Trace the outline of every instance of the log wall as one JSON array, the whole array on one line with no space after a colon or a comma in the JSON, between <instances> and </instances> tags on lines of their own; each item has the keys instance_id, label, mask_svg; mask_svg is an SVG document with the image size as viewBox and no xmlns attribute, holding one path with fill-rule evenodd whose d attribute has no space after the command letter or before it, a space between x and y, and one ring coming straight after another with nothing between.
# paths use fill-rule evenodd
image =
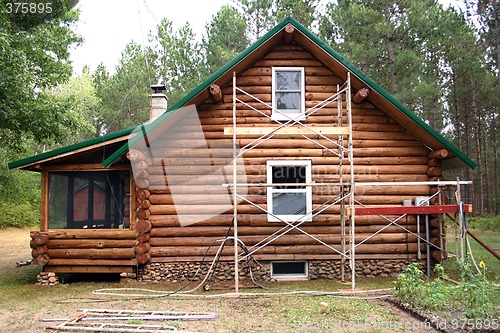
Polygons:
<instances>
[{"instance_id":1,"label":"log wall","mask_svg":"<svg viewBox=\"0 0 500 333\"><path fill-rule=\"evenodd\" d=\"M223 96L219 102L209 98L197 106L201 127L188 119L182 119L173 126L164 130L164 134L155 138L153 154L146 154L139 168L145 170L135 182L145 199L138 200L141 194L137 192L137 216L143 232L143 247L135 250L139 254L147 254L141 262L196 261L201 260L205 254L214 255L217 247L207 248L217 239L224 238L231 230L232 218L231 191L220 184L232 182L232 137L224 134L224 128L232 126L232 84L220 86ZM425 181L441 176L439 154L430 156L428 148L382 111L366 100L352 106L355 182ZM242 175L237 182L266 183L266 161L272 159L307 159L312 161L313 182L338 182L340 171L345 175L349 173L349 165L339 166L339 158L327 149L338 151L337 146L320 138L321 146L296 135L274 137L244 154L237 169ZM238 74L236 85L271 105L271 75L273 66L305 66L306 109L316 105L337 91L337 85L344 82L297 44L278 46L252 67ZM356 218L356 242L360 242L371 234L384 228L382 232L357 248L356 253L366 259L377 258L402 259L414 256L417 251L417 238L394 225L388 227L385 219L375 216ZM282 223L267 222L266 209L266 190L260 186L238 191L246 198L260 207L241 201L238 206L238 221L240 238L250 247L282 227ZM264 260L321 259L339 257L336 253L298 231L294 230L256 253L255 258ZM412 200L416 196L428 196L431 192L430 186L361 187L356 192L356 199L367 205L400 205L406 199ZM333 206L304 224L304 230L336 248L340 249L340 206ZM242 103L237 103L237 126L276 126L270 120ZM305 123L312 126L337 126L337 103L332 103L306 119ZM324 186L313 189L313 207L317 208L339 193L338 187ZM272 111L239 92L238 97L264 114L270 115ZM407 217L399 222L411 231L416 232L416 217ZM257 137L238 137L239 147L245 146ZM230 259L232 248L222 252L223 259ZM337 141L338 137L333 135L332 140Z\"/></svg>"},{"instance_id":2,"label":"log wall","mask_svg":"<svg viewBox=\"0 0 500 333\"><path fill-rule=\"evenodd\" d=\"M31 232L31 238L30 245L32 249L33 263L42 266L44 271L66 273L134 273L138 261L135 259L134 246L136 242L135 232L131 230L115 229L111 230L95 229L90 230L82 229L64 229L60 230L51 230L43 232Z\"/></svg>"}]
</instances>

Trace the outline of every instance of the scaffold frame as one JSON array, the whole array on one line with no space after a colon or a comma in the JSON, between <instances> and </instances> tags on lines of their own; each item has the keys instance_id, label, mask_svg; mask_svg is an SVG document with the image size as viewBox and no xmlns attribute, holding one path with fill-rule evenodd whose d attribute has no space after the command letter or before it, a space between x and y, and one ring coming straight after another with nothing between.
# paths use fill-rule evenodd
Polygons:
<instances>
[{"instance_id":1,"label":"scaffold frame","mask_svg":"<svg viewBox=\"0 0 500 333\"><path fill-rule=\"evenodd\" d=\"M441 222L439 246L432 243L429 238L429 228L427 220L425 234L422 238L421 231L414 232L397 222L409 215L417 215L432 211L438 214L454 213L460 229L463 224L460 197L460 185L470 185L471 181L438 181L390 182L355 182L354 163L354 150L352 138L351 81L349 72L343 85L337 85L337 92L326 99L305 111L306 117L332 103L337 102L337 130L328 130L331 128L311 127L299 120L300 116L293 118L238 87L236 73L233 72L233 116L232 127L223 128L226 135L232 135L233 147L233 173L232 184L221 184L231 188L233 204L233 230L234 244L235 292L239 293L239 262L245 260L275 240L293 230L301 232L341 256L341 280L345 280L345 265L348 261L351 274L351 287L354 291L356 284L356 248L392 225L396 226L417 238L419 251L421 241L426 247L427 272L429 275L430 259L430 247L436 248L444 254L443 231ZM237 192L239 187L270 187L281 186L277 183L237 183L237 159L277 135L289 135L291 134L299 135L339 158L339 182L304 183L303 186L334 186L339 188L339 193L311 211L293 221L286 221ZM437 200L437 205L432 205L433 209L416 206L382 206L386 209L397 208L389 215L399 215L394 218L390 218L381 213L374 211L355 198L355 188L393 185L413 186L424 185L437 187L437 191L426 200ZM243 201L269 215L284 224L282 228L264 238L249 248L247 252L240 252L238 245L238 201ZM340 204L341 247L340 251L300 228L304 223L336 204ZM254 128L249 130L237 125L237 103L239 103L276 123L275 127ZM382 228L356 243L355 219L356 215L377 215L388 223ZM265 106L274 112L278 112L287 117L287 121L271 119L272 117L239 98L238 92ZM455 187L456 205L443 205L442 187ZM257 135L258 137L241 148L237 148L238 136ZM320 137L334 145L338 151L332 150L319 142ZM346 176L342 170L346 158L348 162L349 172ZM460 244L462 258L464 246L462 234ZM349 227L349 245L346 241L347 235L345 227ZM344 109L347 120L347 127L343 121ZM326 135L337 135L337 140L333 140ZM305 134L315 134L316 140L310 137ZM345 94L345 109L342 97Z\"/></svg>"}]
</instances>

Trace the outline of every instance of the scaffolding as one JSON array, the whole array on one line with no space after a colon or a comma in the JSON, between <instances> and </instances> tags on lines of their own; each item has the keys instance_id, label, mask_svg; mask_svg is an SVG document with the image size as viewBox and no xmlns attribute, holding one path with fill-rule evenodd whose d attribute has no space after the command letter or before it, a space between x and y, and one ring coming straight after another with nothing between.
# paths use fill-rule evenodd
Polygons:
<instances>
[{"instance_id":1,"label":"scaffolding","mask_svg":"<svg viewBox=\"0 0 500 333\"><path fill-rule=\"evenodd\" d=\"M420 230L413 232L398 222L408 215L427 216L431 214L448 214L455 213L455 218L462 229L462 205L460 199L460 185L467 185L472 182L458 180L455 182L443 181L411 182L365 182L356 184L354 176L354 158L352 134L351 83L350 73L347 73L347 80L341 85L337 85L337 92L321 102L306 110L304 114L293 117L275 108L237 86L236 73L233 73L233 117L232 126L224 129L225 135L232 135L233 147L232 183L222 185L232 188L235 283L235 292L239 293L239 263L286 234L294 230L311 238L340 256L341 278L345 282L347 262L349 264L351 287L354 291L356 282L356 248L391 226L396 226L417 238L418 242L419 259L421 259L420 248L422 242L426 247L427 273L430 274L430 247L436 248L444 254L444 231L440 222L440 245L433 244L429 237L429 219L425 218L425 234L423 238ZM237 160L271 138L285 135L298 135L339 158L339 182L319 182L299 183L303 186L311 188L336 188L338 193L323 203L291 221L274 214L270 207L264 208L238 193L238 188L257 187L266 188L282 186L291 186L290 183L237 183ZM417 206L409 207L402 206L398 207L385 206L379 207L368 207L355 198L355 188L374 186L391 186L393 185L411 186L422 185L435 186L437 191ZM280 229L251 246L244 252L240 252L238 230L238 202L245 202L285 225ZM301 228L304 223L335 205L340 205L340 251ZM355 215L378 215L388 223L382 228L357 243L355 241ZM272 121L275 127L251 127L237 126L237 103ZM314 114L333 103L337 103L337 115L332 114L332 124L338 124L332 127L322 126L311 126L300 120ZM443 205L443 188L455 187L456 204ZM238 96L242 96L267 110L285 116L287 120L278 120ZM237 143L240 136L258 136L242 147L238 148ZM320 142L321 138L337 149L330 148ZM463 240L465 236L461 233L461 254L463 258ZM344 174L343 165L348 167L348 174ZM390 218L385 215L399 215L395 218ZM428 205L432 201L438 202L434 205ZM344 104L346 118L344 122ZM420 228L420 220L416 225ZM333 136L338 137L334 141Z\"/></svg>"},{"instance_id":2,"label":"scaffolding","mask_svg":"<svg viewBox=\"0 0 500 333\"><path fill-rule=\"evenodd\" d=\"M239 271L239 262L246 259L253 254L274 241L293 230L298 231L316 241L341 256L342 268L342 279L344 280L346 260L348 261L351 269L351 278L353 286L355 277L354 256L355 251L354 236L354 214L345 214L354 211L354 179L352 131L351 96L351 87L349 74L343 85L337 85L337 91L325 100L306 110L304 114L293 117L281 111L238 87L236 83L236 75L234 72L233 77L233 128L225 128L225 134L232 134L233 144L233 183L225 185L232 187L233 201L233 216L234 258L235 272ZM265 209L238 193L238 187L264 187L291 186L290 184L268 183L261 184L249 183L237 183L237 159L243 157L248 152L275 136L281 135L298 135L339 158L339 182L305 183L300 186L313 187L339 187L338 194L305 214L292 221L280 217L272 212L269 208ZM282 228L248 248L248 253L239 253L238 236L238 201L242 201L255 207L280 222L285 223ZM302 229L301 225L335 205L341 205L341 251ZM238 103L271 120L277 126L273 127L237 127L237 103ZM300 118L313 115L333 103L337 103L337 126L331 127L324 127L310 126L302 122ZM246 96L274 113L284 116L288 119L284 121L276 120L266 113L238 97L238 93ZM248 144L238 149L236 144L239 136L249 136L259 136ZM345 159L347 159L349 168L349 177L344 177L342 170ZM346 249L346 223L349 227L349 250ZM334 150L321 143L318 139L322 139L338 148ZM239 292L239 276L235 273L235 291ZM343 122L343 112L344 94L347 126ZM331 139L331 136L337 136L336 140ZM347 145L343 144L347 136Z\"/></svg>"}]
</instances>

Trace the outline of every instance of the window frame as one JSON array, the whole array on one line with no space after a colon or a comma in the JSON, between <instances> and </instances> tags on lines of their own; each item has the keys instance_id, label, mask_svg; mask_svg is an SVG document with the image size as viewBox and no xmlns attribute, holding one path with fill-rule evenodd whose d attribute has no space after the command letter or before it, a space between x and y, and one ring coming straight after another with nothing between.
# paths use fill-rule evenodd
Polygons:
<instances>
[{"instance_id":1,"label":"window frame","mask_svg":"<svg viewBox=\"0 0 500 333\"><path fill-rule=\"evenodd\" d=\"M77 230L88 229L117 230L129 230L132 226L131 221L136 218L132 216L132 208L133 198L131 194L133 178L129 169L86 170L72 171L67 171L63 169L55 168L54 170L44 171L42 179L42 194L44 197L43 202L41 230ZM52 176L59 176L66 177L67 186L66 191L70 191L74 193L67 197L66 205L66 227L62 228L58 227L55 228L51 226L51 199L50 180ZM88 187L87 199L87 203L93 206L86 211L88 219L92 214L92 220L81 221L75 219L75 211L74 202L76 193L74 191L75 179L89 179L89 184L83 187ZM107 181L105 192L105 201L104 220L94 220L96 207L91 198L93 195L91 188L95 188L100 180ZM75 227L75 225L84 224L101 223L101 221L106 224L110 223L111 227ZM129 220L128 225L124 224L125 211L125 205L130 207ZM115 181L109 182L112 179L119 179L122 177L129 178L121 184ZM119 194L120 198L115 198L116 192L114 192L117 185L119 188ZM128 197L128 205L123 200ZM110 216L114 216L113 220Z\"/></svg>"},{"instance_id":2,"label":"window frame","mask_svg":"<svg viewBox=\"0 0 500 333\"><path fill-rule=\"evenodd\" d=\"M309 268L308 261L306 260L302 260L294 261L290 260L286 260L284 261L271 261L270 263L270 267L271 277L279 281L288 280L308 280L309 278ZM304 273L302 274L276 274L274 271L274 264L277 264L276 263L280 264L293 263L303 263L304 265Z\"/></svg>"},{"instance_id":3,"label":"window frame","mask_svg":"<svg viewBox=\"0 0 500 333\"><path fill-rule=\"evenodd\" d=\"M305 72L304 67L272 67L272 108L273 106L271 117L272 120L283 121L288 121L292 119L299 120L306 120L305 109ZM277 108L277 103L276 92L287 92L285 91L276 91L276 72L300 72L300 89L291 91L289 92L300 92L300 106L299 113L291 112L282 112L286 114L279 113L275 111ZM290 118L286 116L287 114Z\"/></svg>"},{"instance_id":4,"label":"window frame","mask_svg":"<svg viewBox=\"0 0 500 333\"><path fill-rule=\"evenodd\" d=\"M267 186L267 202L268 218L268 222L279 222L282 220L287 222L302 221L312 221L311 213L312 211L312 190L311 186L304 185L304 188L275 188L271 186ZM300 215L278 215L273 213L273 193L304 193L306 196L306 214ZM306 167L305 184L311 183L312 179L312 164L311 160L268 160L266 164L267 181L268 185L273 183L272 174L272 167L283 167L304 166ZM294 185L295 184L303 184L301 183L290 183Z\"/></svg>"}]
</instances>

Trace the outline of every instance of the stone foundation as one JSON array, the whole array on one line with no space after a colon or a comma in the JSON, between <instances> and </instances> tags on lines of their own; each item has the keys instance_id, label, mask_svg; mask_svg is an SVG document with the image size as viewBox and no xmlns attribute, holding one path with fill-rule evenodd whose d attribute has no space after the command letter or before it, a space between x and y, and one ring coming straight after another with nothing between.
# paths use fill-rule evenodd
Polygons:
<instances>
[{"instance_id":1,"label":"stone foundation","mask_svg":"<svg viewBox=\"0 0 500 333\"><path fill-rule=\"evenodd\" d=\"M206 263L200 268L200 262L173 262L169 263L149 263L141 267L138 272L138 280L143 281L170 282L174 283L178 282L199 281L203 279L207 273L211 263ZM356 277L381 278L394 277L403 270L412 261L406 260L356 260ZM320 279L341 280L341 266L339 261L331 261L309 260L308 266L309 279ZM219 262L212 277L208 280L212 283L216 281L221 282L234 280L234 266L233 262ZM270 261L262 261L260 266L254 263L251 264L253 278L257 281L271 281L270 270ZM243 283L252 283L249 267L245 262L240 265L239 279ZM345 279L350 280L351 275L348 263L346 263L345 270Z\"/></svg>"},{"instance_id":2,"label":"stone foundation","mask_svg":"<svg viewBox=\"0 0 500 333\"><path fill-rule=\"evenodd\" d=\"M58 285L59 283L59 279L55 272L40 272L37 276L37 284L40 285Z\"/></svg>"}]
</instances>

